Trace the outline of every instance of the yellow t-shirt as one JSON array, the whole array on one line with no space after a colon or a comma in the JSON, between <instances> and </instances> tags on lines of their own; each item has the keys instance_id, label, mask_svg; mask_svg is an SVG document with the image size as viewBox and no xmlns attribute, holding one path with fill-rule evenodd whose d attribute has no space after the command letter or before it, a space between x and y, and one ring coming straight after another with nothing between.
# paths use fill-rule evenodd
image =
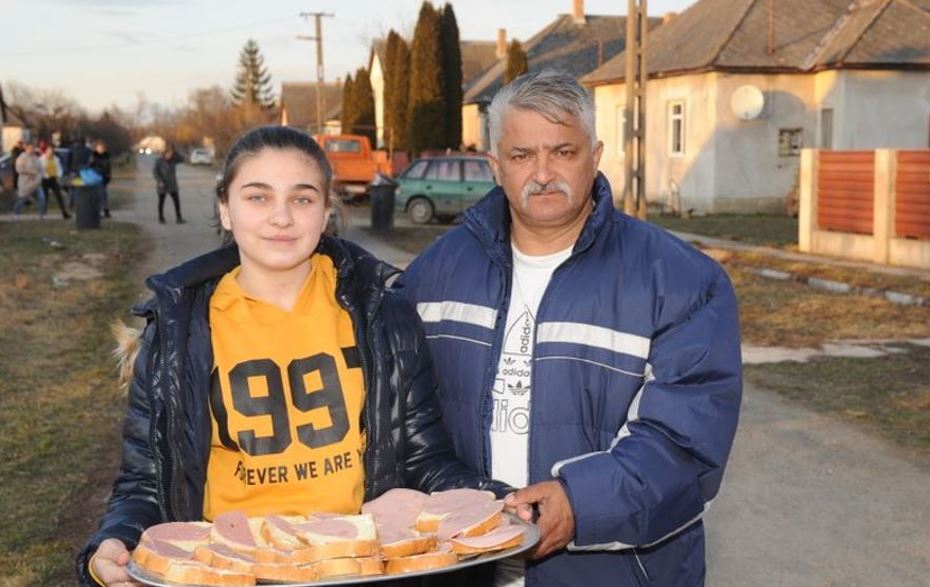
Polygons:
<instances>
[{"instance_id":1,"label":"yellow t-shirt","mask_svg":"<svg viewBox=\"0 0 930 587\"><path fill-rule=\"evenodd\" d=\"M222 277L210 301L210 321L214 361L210 398L213 429L204 500L204 519L209 520L228 510L242 510L248 515L306 513L310 511L358 513L364 494L364 435L359 426L365 397L363 376L350 315L335 300L336 273L331 258L317 254L310 257L311 272L291 312L249 296L238 285L239 267Z\"/></svg>"}]
</instances>

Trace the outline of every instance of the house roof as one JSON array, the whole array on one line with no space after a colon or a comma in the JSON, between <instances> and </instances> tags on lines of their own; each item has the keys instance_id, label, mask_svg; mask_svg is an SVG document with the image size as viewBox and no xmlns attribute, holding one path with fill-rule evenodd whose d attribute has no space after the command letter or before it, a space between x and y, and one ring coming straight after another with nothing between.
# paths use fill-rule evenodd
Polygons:
<instances>
[{"instance_id":1,"label":"house roof","mask_svg":"<svg viewBox=\"0 0 930 587\"><path fill-rule=\"evenodd\" d=\"M467 87L472 80L489 66L496 61L496 42L490 41L460 40L460 46L463 75L463 86ZM380 38L373 41L368 63L369 71L371 68L376 55L383 68L386 59L387 43L386 39Z\"/></svg>"},{"instance_id":2,"label":"house roof","mask_svg":"<svg viewBox=\"0 0 930 587\"><path fill-rule=\"evenodd\" d=\"M553 68L580 78L611 57L621 52L625 46L626 20L625 16L586 15L584 24L577 24L571 15L563 14L522 44L527 56L529 71ZM507 60L498 60L478 77L468 88L464 97L464 103L488 103L502 85ZM662 21L658 18L650 18L650 29Z\"/></svg>"},{"instance_id":3,"label":"house roof","mask_svg":"<svg viewBox=\"0 0 930 587\"><path fill-rule=\"evenodd\" d=\"M839 68L888 67L930 67L930 0L779 0L773 3L768 0L700 0L682 13L650 33L647 45L647 65L650 75L659 77L691 72L712 70L805 71ZM583 78L582 83L593 85L623 81L625 74L625 54L620 54ZM771 52L768 46L770 17L773 18L774 41ZM770 6L774 6L774 14L770 15Z\"/></svg>"},{"instance_id":4,"label":"house roof","mask_svg":"<svg viewBox=\"0 0 930 587\"><path fill-rule=\"evenodd\" d=\"M316 124L316 82L283 82L281 92L281 108L287 110L289 127L306 128ZM343 87L341 83L325 83L323 95L324 99L323 110L325 120L327 112L337 104L341 105Z\"/></svg>"}]
</instances>

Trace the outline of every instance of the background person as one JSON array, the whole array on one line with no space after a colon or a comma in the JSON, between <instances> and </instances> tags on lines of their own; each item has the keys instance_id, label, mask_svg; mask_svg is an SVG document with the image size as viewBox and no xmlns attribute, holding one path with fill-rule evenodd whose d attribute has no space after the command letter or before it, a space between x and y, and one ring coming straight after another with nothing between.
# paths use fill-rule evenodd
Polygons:
<instances>
[{"instance_id":1,"label":"background person","mask_svg":"<svg viewBox=\"0 0 930 587\"><path fill-rule=\"evenodd\" d=\"M440 418L431 361L415 310L384 282L397 271L351 243L322 235L332 204L332 170L322 150L310 136L283 126L257 128L240 138L228 154L218 192L219 221L235 242L147 280L155 296L134 310L148 321L142 338L128 337L141 346L132 369L121 466L103 522L76 560L81 585L91 585L91 574L104 585L127 584L126 565L143 529L163 521L210 520L223 511L242 510L249 514L305 514L313 510L356 514L363 503L394 487L406 486L425 491L467 486L489 488L502 495L508 488L477 476L457 460ZM331 475L298 479L293 466L349 453L352 464ZM282 466L292 474L274 484L247 484L235 472ZM323 408L328 412L328 425L312 424L306 413ZM262 377L267 391L252 393L248 380ZM306 381L320 381L321 389L305 389Z\"/></svg>"},{"instance_id":2,"label":"background person","mask_svg":"<svg viewBox=\"0 0 930 587\"><path fill-rule=\"evenodd\" d=\"M45 143L40 145L40 160L42 176L41 185L46 197L46 203L53 193L57 200L63 219L68 220L70 216L62 194L60 183L63 173L63 167L61 162L57 156L54 149L51 145Z\"/></svg>"},{"instance_id":3,"label":"background person","mask_svg":"<svg viewBox=\"0 0 930 587\"><path fill-rule=\"evenodd\" d=\"M159 222L164 224L165 220L163 210L166 194L170 194L174 204L176 223L181 224L186 223L181 214L178 183L176 173L176 167L180 160L173 148L168 146L161 157L156 161L153 170L158 198L158 212Z\"/></svg>"},{"instance_id":4,"label":"background person","mask_svg":"<svg viewBox=\"0 0 930 587\"><path fill-rule=\"evenodd\" d=\"M88 166L96 171L102 178L102 183L99 187L99 192L101 197L100 201L104 218L111 218L108 202L108 186L112 177L111 159L106 147L105 141L101 140L97 140L88 162Z\"/></svg>"},{"instance_id":5,"label":"background person","mask_svg":"<svg viewBox=\"0 0 930 587\"><path fill-rule=\"evenodd\" d=\"M498 186L466 212L464 221L416 258L402 277L402 289L421 314L439 378L444 419L464 463L516 487L531 484L504 502L513 507L536 506L542 539L528 563L509 561L497 567L497 585L530 585L576 585L588 587L694 586L703 584L705 572L702 514L718 492L737 425L742 380L737 307L731 283L718 263L656 226L629 217L614 209L610 185L597 169L603 146L596 138L593 98L572 77L549 70L523 75L501 89L489 107L491 162Z\"/></svg>"}]
</instances>

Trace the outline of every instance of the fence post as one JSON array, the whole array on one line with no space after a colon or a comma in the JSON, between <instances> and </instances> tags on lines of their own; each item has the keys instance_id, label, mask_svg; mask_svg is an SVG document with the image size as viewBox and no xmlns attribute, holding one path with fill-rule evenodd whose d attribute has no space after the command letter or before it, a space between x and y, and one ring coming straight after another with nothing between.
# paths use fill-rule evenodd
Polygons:
<instances>
[{"instance_id":1,"label":"fence post","mask_svg":"<svg viewBox=\"0 0 930 587\"><path fill-rule=\"evenodd\" d=\"M891 149L877 149L875 152L873 218L873 260L878 263L887 264L890 259L890 241L894 233L894 197L895 167L897 152Z\"/></svg>"},{"instance_id":2,"label":"fence post","mask_svg":"<svg viewBox=\"0 0 930 587\"><path fill-rule=\"evenodd\" d=\"M799 189L799 204L798 243L800 252L813 252L814 231L817 227L818 171L819 151L815 149L803 149L801 155Z\"/></svg>"}]
</instances>

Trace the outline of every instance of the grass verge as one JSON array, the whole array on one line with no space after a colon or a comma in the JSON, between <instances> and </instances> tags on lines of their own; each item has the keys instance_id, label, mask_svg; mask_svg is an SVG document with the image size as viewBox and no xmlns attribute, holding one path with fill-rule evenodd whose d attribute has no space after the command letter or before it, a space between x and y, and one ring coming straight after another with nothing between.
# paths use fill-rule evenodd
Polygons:
<instances>
[{"instance_id":1,"label":"grass verge","mask_svg":"<svg viewBox=\"0 0 930 587\"><path fill-rule=\"evenodd\" d=\"M0 572L4 586L72 584L71 566L76 547L87 537L88 517L98 517L103 505L98 500L92 504L80 497L88 483L99 485L102 475L112 480L112 466L99 456L113 454L126 404L115 384L109 324L116 316L124 316L140 285L133 271L145 248L137 226L108 222L102 230L75 232L69 223L51 221L7 223L0 226L0 261L8 278L0 282L0 372L5 373L0 382L0 453L5 457L0 464Z\"/></svg>"},{"instance_id":2,"label":"grass verge","mask_svg":"<svg viewBox=\"0 0 930 587\"><path fill-rule=\"evenodd\" d=\"M911 345L901 345L902 352L871 359L826 357L814 359L805 363L777 363L746 366L745 371L747 379L761 387L773 390L815 409L842 419L859 423L906 447L930 454L930 348Z\"/></svg>"}]
</instances>

